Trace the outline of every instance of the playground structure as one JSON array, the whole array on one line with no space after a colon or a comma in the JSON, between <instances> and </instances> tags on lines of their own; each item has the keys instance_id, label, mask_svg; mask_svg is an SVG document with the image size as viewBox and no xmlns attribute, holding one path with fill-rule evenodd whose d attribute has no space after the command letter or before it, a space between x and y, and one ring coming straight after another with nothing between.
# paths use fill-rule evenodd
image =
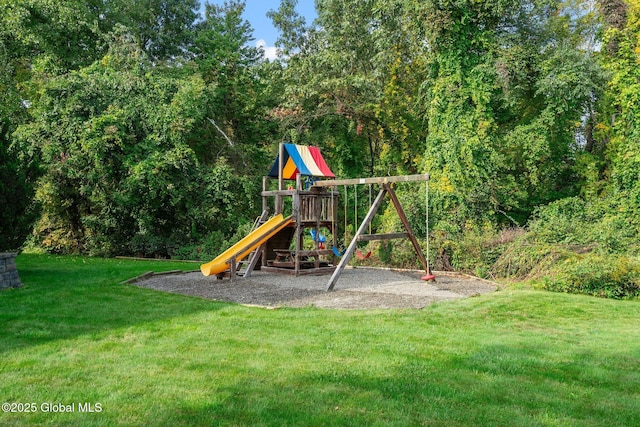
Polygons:
<instances>
[{"instance_id":1,"label":"playground structure","mask_svg":"<svg viewBox=\"0 0 640 427\"><path fill-rule=\"evenodd\" d=\"M304 184L302 178L313 179L330 179L335 177L317 148L290 144L280 144L279 153L268 175L263 178L263 211L250 234L209 263L202 265L201 270L205 277L214 274L221 278L228 275L233 279L245 263L246 265L243 277L249 277L254 269L260 269L264 271L299 275L310 274L326 274L335 271L335 257L331 249L323 249L324 242L318 238L314 239L314 248L304 249L304 238L308 230L319 236L326 230L333 234L336 218L335 203L338 195L324 188L310 187ZM269 190L270 180L278 180L277 190ZM291 205L285 209L285 199L291 199ZM268 220L270 210L274 212L274 216ZM273 197L274 201L272 209L269 202ZM290 182L285 190L285 180ZM295 187L289 184L295 180Z\"/></svg>"},{"instance_id":2,"label":"playground structure","mask_svg":"<svg viewBox=\"0 0 640 427\"><path fill-rule=\"evenodd\" d=\"M272 273L303 275L331 274L327 287L328 291L333 289L344 269L354 254L361 258L366 257L358 253L357 242L406 238L410 240L425 273L424 280L434 280L427 261L393 188L394 183L428 181L428 174L336 180L317 148L290 144L280 144L278 156L268 175L263 178L263 213L247 236L210 262L201 266L201 271L205 276L214 275L220 278L228 276L232 279L239 274L241 267L246 264L242 277L249 277L254 269ZM337 205L340 194L336 190L339 186L358 185L362 184L379 185L380 190L348 246L341 254L337 249ZM398 233L364 234L387 195L396 210L405 230ZM269 190L269 182L275 178L278 182L277 190ZM305 248L305 239L307 235L311 236L312 248ZM274 214L269 220L270 200L273 199ZM328 231L332 237L332 241L328 243L322 234ZM296 185L285 185L285 181L294 181ZM290 205L284 203L290 198Z\"/></svg>"}]
</instances>

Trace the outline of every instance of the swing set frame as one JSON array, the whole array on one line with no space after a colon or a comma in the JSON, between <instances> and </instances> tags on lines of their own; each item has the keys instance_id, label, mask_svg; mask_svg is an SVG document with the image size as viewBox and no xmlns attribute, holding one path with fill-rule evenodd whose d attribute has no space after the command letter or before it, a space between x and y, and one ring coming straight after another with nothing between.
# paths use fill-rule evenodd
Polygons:
<instances>
[{"instance_id":1,"label":"swing set frame","mask_svg":"<svg viewBox=\"0 0 640 427\"><path fill-rule=\"evenodd\" d=\"M429 174L422 174L418 175L411 175L332 180L315 181L313 187L337 187L341 185L351 185L374 184L381 185L377 196L341 258L327 285L327 291L333 290L340 276L352 257L356 253L358 241L376 241L405 238L410 240L421 264L426 274L424 277L432 277L432 273L425 257L393 187L396 182L425 182L429 182ZM389 197L406 231L398 233L364 234L382 203L386 195Z\"/></svg>"}]
</instances>

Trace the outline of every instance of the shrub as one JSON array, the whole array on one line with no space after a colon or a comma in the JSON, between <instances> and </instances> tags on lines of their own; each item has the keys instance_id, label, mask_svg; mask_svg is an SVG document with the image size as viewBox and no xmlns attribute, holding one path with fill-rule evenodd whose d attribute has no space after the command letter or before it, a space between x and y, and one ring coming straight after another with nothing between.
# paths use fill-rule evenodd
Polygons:
<instances>
[{"instance_id":1,"label":"shrub","mask_svg":"<svg viewBox=\"0 0 640 427\"><path fill-rule=\"evenodd\" d=\"M441 223L434 231L432 238L432 252L434 256L434 269L461 271L483 277L494 277L492 267L512 245L525 231L519 228L506 228L498 231L488 223L481 226L470 224L463 230L457 230L453 227L442 227Z\"/></svg>"},{"instance_id":2,"label":"shrub","mask_svg":"<svg viewBox=\"0 0 640 427\"><path fill-rule=\"evenodd\" d=\"M536 209L533 217L529 224L531 233L536 240L540 242L553 243L582 243L585 239L580 233L586 220L586 214L587 210L586 203L581 199L576 197L562 199Z\"/></svg>"},{"instance_id":3,"label":"shrub","mask_svg":"<svg viewBox=\"0 0 640 427\"><path fill-rule=\"evenodd\" d=\"M603 254L612 253L624 254L637 252L640 232L640 219L637 212L637 207L640 200L640 195L632 191L604 195L598 199L591 200L586 202L579 198L575 197L559 200L548 205L538 208L529 224L532 239L540 243L594 246L595 250Z\"/></svg>"},{"instance_id":4,"label":"shrub","mask_svg":"<svg viewBox=\"0 0 640 427\"><path fill-rule=\"evenodd\" d=\"M575 256L574 250L566 245L550 244L531 241L530 235L525 234L508 244L502 253L491 267L491 275L495 277L524 280L538 279L549 273L550 270L558 263Z\"/></svg>"},{"instance_id":5,"label":"shrub","mask_svg":"<svg viewBox=\"0 0 640 427\"><path fill-rule=\"evenodd\" d=\"M640 260L627 256L606 255L606 256L590 254L576 257L557 264L553 272L542 280L542 287L548 290L561 292L587 294L602 297L618 299L628 299L640 296Z\"/></svg>"},{"instance_id":6,"label":"shrub","mask_svg":"<svg viewBox=\"0 0 640 427\"><path fill-rule=\"evenodd\" d=\"M195 244L184 245L174 250L171 257L175 259L208 261L214 258L245 237L253 230L253 223L249 222L244 222L239 224L233 235L230 237L226 235L220 230L215 230L207 234L203 237Z\"/></svg>"},{"instance_id":7,"label":"shrub","mask_svg":"<svg viewBox=\"0 0 640 427\"><path fill-rule=\"evenodd\" d=\"M215 230L203 236L199 242L182 246L176 249L172 255L172 259L191 260L208 261L214 258L224 250L223 248L228 247L228 239L222 231Z\"/></svg>"}]
</instances>

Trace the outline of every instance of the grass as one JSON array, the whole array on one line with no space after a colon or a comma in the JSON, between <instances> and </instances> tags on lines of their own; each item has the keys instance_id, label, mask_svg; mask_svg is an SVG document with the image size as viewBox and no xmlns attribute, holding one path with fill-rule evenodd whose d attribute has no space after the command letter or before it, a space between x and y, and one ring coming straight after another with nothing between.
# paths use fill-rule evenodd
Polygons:
<instances>
[{"instance_id":1,"label":"grass","mask_svg":"<svg viewBox=\"0 0 640 427\"><path fill-rule=\"evenodd\" d=\"M141 289L118 282L149 270L193 269L193 265L68 257L21 255L17 261L24 288L0 293L0 402L36 403L36 413L0 413L0 425L122 425L131 426L220 425L283 426L314 425L549 426L640 426L640 303L528 290L504 291L485 296L433 305L423 310L330 311L311 308L266 310ZM43 412L43 404L73 405L74 413ZM99 404L100 412L79 412L79 403Z\"/></svg>"}]
</instances>

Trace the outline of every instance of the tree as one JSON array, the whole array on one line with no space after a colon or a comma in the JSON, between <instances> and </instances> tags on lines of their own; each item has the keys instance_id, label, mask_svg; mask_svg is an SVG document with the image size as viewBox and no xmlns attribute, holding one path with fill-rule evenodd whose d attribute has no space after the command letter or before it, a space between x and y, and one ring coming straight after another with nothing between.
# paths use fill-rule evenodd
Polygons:
<instances>
[{"instance_id":1,"label":"tree","mask_svg":"<svg viewBox=\"0 0 640 427\"><path fill-rule=\"evenodd\" d=\"M611 176L610 191L622 193L629 204L630 212L637 210L635 206L640 196L640 147L638 143L640 139L640 73L638 65L640 54L640 3L636 0L628 0L623 3L608 1L602 4L606 25L604 40L607 51L604 60L605 67L611 74L608 90L608 98L600 121L597 126L601 136L606 142L607 175Z\"/></svg>"},{"instance_id":2,"label":"tree","mask_svg":"<svg viewBox=\"0 0 640 427\"><path fill-rule=\"evenodd\" d=\"M192 32L197 18L200 5L199 0L106 0L105 5L105 11L102 19L107 23L106 28L103 32L108 32L117 24L124 25L134 37L139 48L147 53L154 61L161 60L168 60L184 56L192 41Z\"/></svg>"},{"instance_id":3,"label":"tree","mask_svg":"<svg viewBox=\"0 0 640 427\"><path fill-rule=\"evenodd\" d=\"M12 60L24 67L15 71L27 73L41 73L56 74L89 64L104 54L104 45L99 27L105 10L102 0L71 0L62 2L54 0L0 0L0 37Z\"/></svg>"},{"instance_id":4,"label":"tree","mask_svg":"<svg viewBox=\"0 0 640 427\"><path fill-rule=\"evenodd\" d=\"M428 124L426 167L434 179L434 201L443 213L454 214L461 224L467 221L523 224L537 205L579 192L579 179L575 171L575 159L581 148L576 144L580 122L593 108L605 78L592 51L584 50L593 34L592 27L583 23L587 16L574 13L573 4L544 1L492 2L421 3L415 7L421 18L416 22L430 22L429 26L419 31L425 34L427 63L430 70L424 84L425 104L429 106L425 119Z\"/></svg>"},{"instance_id":5,"label":"tree","mask_svg":"<svg viewBox=\"0 0 640 427\"><path fill-rule=\"evenodd\" d=\"M34 182L39 171L38 158L30 147L23 146L22 141L13 141L13 132L21 125L26 125L32 116L29 110L41 111L40 95L50 89L44 89L52 78L89 65L107 53L106 35L124 23L129 27L129 31L144 48L157 59L167 59L183 53L183 49L188 45L191 26L196 18L197 1L160 1L148 2L112 0L71 0L62 2L53 0L0 0L0 163L0 174L3 179L0 188L0 200L11 200L11 203L4 203L0 215L2 223L2 246L18 248L28 229L35 213L32 202Z\"/></svg>"},{"instance_id":6,"label":"tree","mask_svg":"<svg viewBox=\"0 0 640 427\"><path fill-rule=\"evenodd\" d=\"M431 172L435 203L442 219L457 224L523 224L537 204L578 193L581 182L576 167L582 148L577 141L591 139L592 119L605 78L593 50L597 27L592 7L585 8L581 2L556 0L427 2L388 0L375 0L353 3L329 0L317 2L318 20L309 28L295 12L296 1L285 0L271 16L283 34L279 43L288 56L283 56L287 96L279 110L284 132L293 128L296 139L325 144L339 173L350 175Z\"/></svg>"},{"instance_id":7,"label":"tree","mask_svg":"<svg viewBox=\"0 0 640 427\"><path fill-rule=\"evenodd\" d=\"M280 54L286 57L290 57L303 49L306 44L308 32L314 29L307 26L305 18L296 12L295 7L299 1L295 0L281 0L280 6L277 11L272 10L268 11L267 15L272 21L274 25L279 31L279 37L275 43L280 49Z\"/></svg>"},{"instance_id":8,"label":"tree","mask_svg":"<svg viewBox=\"0 0 640 427\"><path fill-rule=\"evenodd\" d=\"M36 199L42 206L42 215L35 227L38 243L50 251L100 254L133 253L148 255L169 255L175 246L188 241L198 232L210 226L215 219L205 214L207 208L202 206L207 173L200 166L187 141L196 124L202 121L207 101L204 81L196 74L188 74L187 70L155 68L128 34L124 33L114 39L108 54L104 59L78 71L50 80L37 106L32 108L33 122L18 127L16 138L22 144L40 152L44 173L38 184Z\"/></svg>"},{"instance_id":9,"label":"tree","mask_svg":"<svg viewBox=\"0 0 640 427\"><path fill-rule=\"evenodd\" d=\"M267 118L267 113L277 102L270 87L277 85L277 69L262 60L262 49L248 45L253 39L251 25L241 17L245 8L245 1L231 1L221 5L206 4L204 19L196 26L193 50L197 67L207 84L210 95L210 102L207 111L207 121L199 142L194 141L194 147L200 159L212 165L223 154L240 170L265 169L264 146L270 139L274 126Z\"/></svg>"},{"instance_id":10,"label":"tree","mask_svg":"<svg viewBox=\"0 0 640 427\"><path fill-rule=\"evenodd\" d=\"M311 28L295 12L295 1L283 1L279 10L270 15L283 34L277 43L285 54L282 59L287 65L285 69L286 93L285 101L279 110L284 135L324 146L328 157L338 172L344 175L357 176L387 173L396 169L415 170L415 151L412 142L420 139L419 125L413 119L412 110L417 68L403 49L404 36L392 9L376 1L346 3L339 1L328 0L317 3L318 18ZM401 108L410 110L399 114ZM411 130L417 131L409 137Z\"/></svg>"},{"instance_id":11,"label":"tree","mask_svg":"<svg viewBox=\"0 0 640 427\"><path fill-rule=\"evenodd\" d=\"M38 167L26 155L22 155L16 146L11 143L8 133L12 127L5 117L0 124L0 252L10 250L14 251L19 249L27 237L38 212L33 200L35 179L38 175Z\"/></svg>"}]
</instances>

